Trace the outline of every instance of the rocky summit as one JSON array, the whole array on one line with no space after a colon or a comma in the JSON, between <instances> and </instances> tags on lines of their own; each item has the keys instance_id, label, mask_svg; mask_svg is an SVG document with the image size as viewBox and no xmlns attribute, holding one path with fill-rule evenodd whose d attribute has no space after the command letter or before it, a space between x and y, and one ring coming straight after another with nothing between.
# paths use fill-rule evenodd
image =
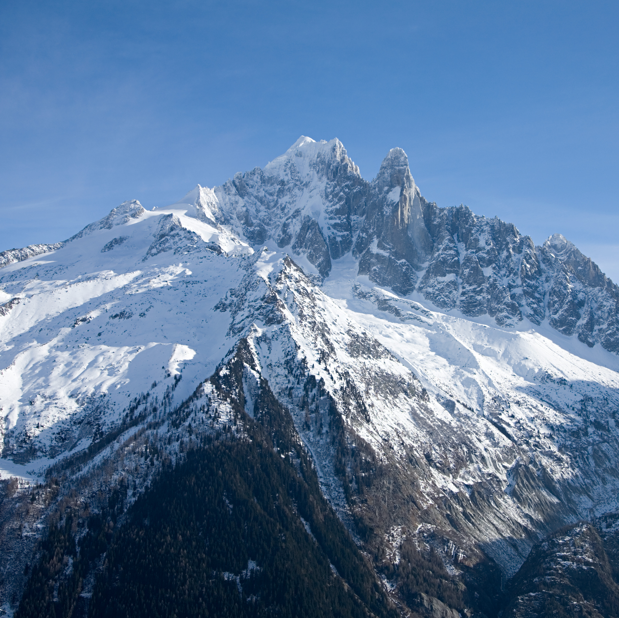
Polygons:
<instances>
[{"instance_id":1,"label":"rocky summit","mask_svg":"<svg viewBox=\"0 0 619 618\"><path fill-rule=\"evenodd\" d=\"M212 189L198 186L171 207L147 210L137 201L126 202L63 242L0 253L0 406L2 439L0 525L0 606L6 615L25 616L394 616L474 617L570 615L615 616L617 593L615 514L619 511L619 288L568 240L557 234L538 247L511 224L474 215L466 206L442 208L420 196L403 149L390 150L372 183L365 180L339 140L317 142L302 136L284 155Z\"/></svg>"}]
</instances>

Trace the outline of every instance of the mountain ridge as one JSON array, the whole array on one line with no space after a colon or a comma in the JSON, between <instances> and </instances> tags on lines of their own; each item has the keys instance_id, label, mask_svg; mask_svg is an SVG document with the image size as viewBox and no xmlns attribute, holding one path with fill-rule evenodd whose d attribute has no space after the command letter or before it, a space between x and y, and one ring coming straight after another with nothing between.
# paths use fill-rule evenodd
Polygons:
<instances>
[{"instance_id":1,"label":"mountain ridge","mask_svg":"<svg viewBox=\"0 0 619 618\"><path fill-rule=\"evenodd\" d=\"M173 206L187 207L185 214L209 224L215 231L234 235L254 248L269 241L307 261L322 279L329 275L334 261L350 253L359 261L359 273L406 296L416 291L440 310L458 309L470 317L487 314L500 325L512 325L526 318L538 326L545 319L562 334L575 335L590 347L598 343L610 351L619 352L617 321L619 306L619 289L595 264L561 236L551 236L543 245L536 247L528 236L522 236L512 224L476 216L466 206L441 208L423 198L410 173L407 156L400 148L390 150L373 182L364 181L339 140L316 142L303 136L284 154L265 166L239 175L212 190L198 186ZM81 231L78 235L88 233L93 225L112 226L111 215ZM138 216L139 202L124 203L120 208L134 209L129 216ZM16 258L0 255L0 262Z\"/></svg>"}]
</instances>

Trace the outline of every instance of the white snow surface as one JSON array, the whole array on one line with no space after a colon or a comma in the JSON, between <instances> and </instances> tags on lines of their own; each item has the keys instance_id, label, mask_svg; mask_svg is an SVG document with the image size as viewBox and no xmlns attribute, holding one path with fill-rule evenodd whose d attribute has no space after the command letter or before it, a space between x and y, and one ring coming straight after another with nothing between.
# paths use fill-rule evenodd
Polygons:
<instances>
[{"instance_id":1,"label":"white snow surface","mask_svg":"<svg viewBox=\"0 0 619 618\"><path fill-rule=\"evenodd\" d=\"M10 265L0 271L3 298L19 298L19 302L0 321L0 413L4 419L3 433L13 430L16 436L35 443L41 453L52 452L71 417L105 400L106 410L102 425L111 427L134 395L148 392L155 381L160 385L154 389L163 391L177 373L185 378L175 393L179 401L189 396L199 381L210 375L233 343L226 335L229 317L213 308L230 287L236 285L244 274L242 257L230 257L206 249L194 254L181 241L178 246L150 257L146 256L160 222L168 214L177 218L180 231L194 232L204 241L213 243L213 227L186 215L185 205L154 211L144 211L140 217L117 227L93 231L69 243L57 252ZM250 253L251 249L223 231L216 242L221 248L241 255ZM114 238L126 238L112 249L101 252Z\"/></svg>"}]
</instances>

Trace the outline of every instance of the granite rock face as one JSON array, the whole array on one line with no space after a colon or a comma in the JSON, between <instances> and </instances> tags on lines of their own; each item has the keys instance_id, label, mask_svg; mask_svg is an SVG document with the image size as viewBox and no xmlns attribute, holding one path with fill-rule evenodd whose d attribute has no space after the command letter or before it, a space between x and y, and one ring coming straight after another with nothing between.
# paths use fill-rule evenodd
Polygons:
<instances>
[{"instance_id":1,"label":"granite rock face","mask_svg":"<svg viewBox=\"0 0 619 618\"><path fill-rule=\"evenodd\" d=\"M598 266L585 256L571 243L562 236L557 234L549 238L539 250L548 272L552 275L547 279L548 299L547 309L550 325L566 335L576 334L580 340L590 346L600 343L607 349L615 352L619 352L619 322L617 316L619 297L619 288L602 273Z\"/></svg>"},{"instance_id":2,"label":"granite rock face","mask_svg":"<svg viewBox=\"0 0 619 618\"><path fill-rule=\"evenodd\" d=\"M396 148L391 150L383 162L376 178L371 185L366 206L364 220L354 246L353 255L359 258L359 274L366 274L377 283L388 286L398 293L407 294L414 290L418 280L418 273L432 248L432 240L425 226L422 214L420 193L415 185L408 166L408 159L402 149Z\"/></svg>"},{"instance_id":3,"label":"granite rock face","mask_svg":"<svg viewBox=\"0 0 619 618\"><path fill-rule=\"evenodd\" d=\"M323 278L331 271L331 260L339 258L350 252L357 229L357 212L364 206L367 183L361 178L358 168L349 158L342 144L337 140L318 144L307 138L301 138L285 154L267 165L264 169L257 168L244 174L238 174L222 186L213 190L221 215L219 222L229 226L237 234L252 245L260 245L272 240L280 249L289 247L292 254L305 257Z\"/></svg>"},{"instance_id":4,"label":"granite rock face","mask_svg":"<svg viewBox=\"0 0 619 618\"><path fill-rule=\"evenodd\" d=\"M394 148L387 154L374 181L366 182L338 139L318 143L302 136L286 153L263 168L237 175L221 187L210 190L198 187L192 200L198 218L228 228L255 248L271 241L294 256L306 259L322 279L329 276L334 261L351 254L358 264L358 274L403 296L416 292L441 310L456 310L469 317L490 316L501 326L510 326L527 319L537 326L546 321L563 335L575 335L590 347L598 343L610 351L619 352L619 288L588 258L562 236L554 235L537 248L530 237L521 234L513 224L478 216L465 206L441 208L423 198L410 172L407 156L402 149Z\"/></svg>"}]
</instances>

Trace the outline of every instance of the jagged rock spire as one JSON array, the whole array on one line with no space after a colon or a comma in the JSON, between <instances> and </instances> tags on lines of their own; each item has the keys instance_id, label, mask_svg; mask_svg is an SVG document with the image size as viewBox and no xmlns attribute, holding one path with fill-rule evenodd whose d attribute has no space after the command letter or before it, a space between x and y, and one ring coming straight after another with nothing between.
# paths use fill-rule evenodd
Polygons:
<instances>
[{"instance_id":1,"label":"jagged rock spire","mask_svg":"<svg viewBox=\"0 0 619 618\"><path fill-rule=\"evenodd\" d=\"M406 186L410 187L414 186L414 181L410 172L408 157L402 148L392 148L389 152L381 164L379 171L373 183L379 190L390 190L396 187L402 187Z\"/></svg>"}]
</instances>

